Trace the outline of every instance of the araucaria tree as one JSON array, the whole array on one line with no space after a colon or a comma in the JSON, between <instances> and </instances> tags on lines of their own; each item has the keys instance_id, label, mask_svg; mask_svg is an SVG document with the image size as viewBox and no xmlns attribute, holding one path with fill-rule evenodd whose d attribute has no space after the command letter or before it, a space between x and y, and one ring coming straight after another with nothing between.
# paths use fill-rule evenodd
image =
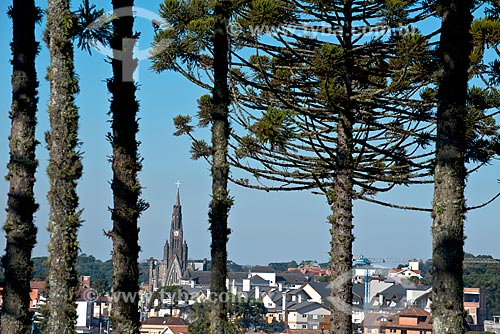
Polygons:
<instances>
[{"instance_id":1,"label":"araucaria tree","mask_svg":"<svg viewBox=\"0 0 500 334\"><path fill-rule=\"evenodd\" d=\"M139 109L139 104L135 97L137 88L133 78L133 74L137 66L137 59L134 59L133 51L137 36L133 33L134 17L132 10L134 0L113 0L113 8L115 12L119 10L119 17L112 21L112 36L110 40L110 45L114 51L113 57L111 61L113 76L107 82L111 97L110 114L112 118L112 132L107 136L113 148L112 164L113 176L111 187L113 192L113 206L111 213L114 228L108 234L113 241L113 291L119 294L137 296L133 298L114 298L111 318L113 325L113 332L119 334L138 334L140 325L138 309L138 296L139 284L138 261L139 251L138 238L139 234L138 221L141 212L147 208L147 204L140 200L141 188L138 177L141 166L136 137L138 130L137 114Z\"/></svg>"},{"instance_id":2,"label":"araucaria tree","mask_svg":"<svg viewBox=\"0 0 500 334\"><path fill-rule=\"evenodd\" d=\"M155 50L153 60L153 69L157 71L172 69L183 73L184 71L177 61L190 65L194 59L190 59L192 55L184 47L194 51L197 55L208 46L213 52L210 58L213 68L213 83L206 87L211 90L212 96L204 95L199 101L200 108L205 112L205 126L211 125L211 147L202 142L203 155L211 162L212 189L211 200L209 207L209 228L211 232L211 276L210 285L211 293L208 332L212 334L222 334L229 333L227 318L227 302L223 299L226 294L227 258L227 243L230 232L228 225L228 217L232 202L227 188L229 179L228 146L230 134L229 113L230 95L228 83L230 46L230 37L228 33L228 22L237 1L225 0L201 1L175 1L167 0L160 7L160 16L173 25L173 29L159 31L155 38ZM177 135L188 132L183 126L186 122L186 117L179 116L173 121L178 129Z\"/></svg>"},{"instance_id":3,"label":"araucaria tree","mask_svg":"<svg viewBox=\"0 0 500 334\"><path fill-rule=\"evenodd\" d=\"M384 4L347 1L343 3L308 1L278 1L256 0L236 5L231 17L241 29L231 35L231 82L232 101L237 109L230 115L238 127L232 134L230 162L259 179L256 188L267 190L319 189L327 198L332 207L331 224L332 286L332 333L351 333L351 323L352 199L366 197L378 191L388 190L398 183L409 184L429 177L429 154L421 153L419 140L425 144L425 135L412 137L414 130L425 128L426 103L419 103L413 98L428 81L431 62L427 58L430 54L425 37L418 33L387 36L382 31L420 20L421 8L415 8L413 16L407 15L408 3L399 2L385 11ZM155 55L155 69L173 68L197 84L208 89L216 81L210 82L215 68L214 47L207 38L210 25L210 17L198 2L190 2L192 10L188 11L182 6L175 7L172 1L167 1L173 11L181 14L164 16L175 28L159 34L157 42L168 49ZM212 101L205 96L200 101L199 117L201 127L209 124ZM209 157L212 149L208 144L193 137L193 157ZM193 128L189 123L190 117L178 116L174 121L179 133L191 134ZM323 28L328 36L323 39L310 36L307 32ZM245 186L251 186L246 179L232 179ZM265 179L270 180L271 186L263 185ZM379 34L374 37L369 33L373 30ZM269 29L271 36L262 36Z\"/></svg>"},{"instance_id":4,"label":"araucaria tree","mask_svg":"<svg viewBox=\"0 0 500 334\"><path fill-rule=\"evenodd\" d=\"M34 224L34 214L38 207L35 201L33 189L35 181L35 173L38 164L35 155L36 142L35 135L37 104L37 90L38 84L35 66L35 59L38 52L38 43L35 38L35 24L40 18L40 11L35 5L34 0L14 0L9 13L13 23L12 58L13 71L12 76L12 103L10 115L11 121L10 148L10 158L7 178L10 182L10 187L8 195L7 218L3 228L6 233L6 253L2 259L5 276L3 293L3 311L1 323L1 334L27 334L31 333L32 314L29 310L30 294L30 284L32 269L31 253L36 241L36 234L37 230Z\"/></svg>"},{"instance_id":5,"label":"araucaria tree","mask_svg":"<svg viewBox=\"0 0 500 334\"><path fill-rule=\"evenodd\" d=\"M319 189L330 205L332 213L328 218L331 228L330 264L332 271L330 279L331 333L352 333L352 281L353 199L371 200L375 193L392 189L394 185L430 182L430 155L422 148L430 138L427 132L432 126L428 112L431 104L418 98L430 81L433 63L428 41L418 30L404 28L425 18L421 7L405 2L342 2L293 1L296 19L272 31L273 42L244 29L237 40L249 48L254 45L257 50L249 59L236 55L241 68L234 71L234 81L239 83L236 98L240 108L233 118L244 128L250 130L246 136L235 136L236 142L232 163L259 180L251 185L247 179L235 180L245 186L269 190ZM261 17L255 13L244 18L248 20Z\"/></svg>"},{"instance_id":6,"label":"araucaria tree","mask_svg":"<svg viewBox=\"0 0 500 334\"><path fill-rule=\"evenodd\" d=\"M226 286L227 266L227 242L230 231L228 227L228 217L232 202L227 189L229 173L228 152L228 145L230 133L229 118L229 107L230 99L228 83L229 59L229 39L227 25L229 19L232 1L216 0L214 6L213 53L214 82L212 93L212 103L209 114L212 125L212 162L211 166L212 184L212 197L209 212L209 220L211 235L211 273L210 286L214 296L211 300L212 306L210 320L209 334L227 334L226 328L227 318L227 308L226 301L221 298L227 293Z\"/></svg>"},{"instance_id":7,"label":"araucaria tree","mask_svg":"<svg viewBox=\"0 0 500 334\"><path fill-rule=\"evenodd\" d=\"M466 55L470 55L472 50L472 40L470 32L472 19L473 0L439 0L439 13L442 19L439 54L441 68L439 73L438 86L436 161L434 180L433 219L432 231L433 239L432 288L433 333L454 334L464 333L463 284L463 258L465 203L464 193L466 174L465 164L467 107L466 102L470 61Z\"/></svg>"},{"instance_id":8,"label":"araucaria tree","mask_svg":"<svg viewBox=\"0 0 500 334\"><path fill-rule=\"evenodd\" d=\"M76 307L75 302L77 283L77 274L75 267L78 249L77 233L81 222L76 189L77 181L82 173L82 165L80 155L78 151L78 111L74 102L75 96L79 91L77 79L74 72L73 47L72 38L76 23L70 10L70 0L48 0L47 23L45 37L50 55L50 64L47 75L50 85L50 94L48 111L50 123L50 130L46 135L46 140L50 155L48 170L50 185L48 199L50 207L49 220L50 241L49 246L49 273L48 277L49 291L48 309L49 315L46 332L66 334L75 333Z\"/></svg>"}]
</instances>

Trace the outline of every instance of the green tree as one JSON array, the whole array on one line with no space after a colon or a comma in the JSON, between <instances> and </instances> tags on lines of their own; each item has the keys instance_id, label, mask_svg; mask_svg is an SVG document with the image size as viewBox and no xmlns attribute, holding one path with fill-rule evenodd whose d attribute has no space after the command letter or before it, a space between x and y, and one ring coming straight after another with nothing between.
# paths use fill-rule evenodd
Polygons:
<instances>
[{"instance_id":1,"label":"green tree","mask_svg":"<svg viewBox=\"0 0 500 334\"><path fill-rule=\"evenodd\" d=\"M67 334L75 333L74 324L76 317L76 309L75 300L78 283L75 265L78 249L77 233L81 222L78 207L78 197L76 191L77 180L82 176L82 165L80 155L78 151L78 110L74 102L75 96L79 91L77 78L74 72L74 55L72 38L77 24L70 10L70 0L49 0L47 12L47 26L45 36L50 55L50 64L47 75L50 85L49 111L50 131L46 135L46 140L50 155L48 173L51 185L48 196L50 208L49 219L50 240L49 245L49 274L48 278L49 290L48 308L49 316L46 332Z\"/></svg>"},{"instance_id":2,"label":"green tree","mask_svg":"<svg viewBox=\"0 0 500 334\"><path fill-rule=\"evenodd\" d=\"M334 311L333 326L338 333L351 333L350 307L352 296L350 274L352 255L352 198L368 198L377 191L388 190L398 183L407 184L429 181L429 154L419 154L420 164L410 159L411 152L416 152L426 143L425 134L416 139L408 139L416 126L411 124L411 108L418 104L412 97L430 77L427 40L418 33L381 43L381 38L370 41L368 37L353 37L353 25L358 21L368 22L380 19L384 4L375 2L367 12L364 3L346 2L342 4L330 3L255 0L236 7L232 19L243 29L239 34L231 36L233 48L231 78L233 100L237 106L232 119L243 129L250 130L251 134L242 136L235 133L234 154L229 157L232 164L249 172L257 179L258 186L249 185L248 179L233 180L242 185L265 190L291 190L318 189L326 196L334 214L328 218L332 226L331 265L333 286L332 297L341 302L333 304L342 308ZM180 72L201 87L210 88L211 82L205 82L199 72L207 71L209 79L213 70L213 49L206 37L210 21L204 8L194 1L192 14L170 22L176 28L159 35L160 39L170 42L166 51L156 54L155 68L168 66ZM193 128L189 123L190 117L178 116L175 121L178 134L188 133L193 139L193 157L205 157L210 151L210 145L191 136ZM333 29L332 39L339 39L338 45L307 37L307 31L324 23ZM202 126L207 124L207 112L210 108L210 99L205 97L200 100L198 117ZM252 28L277 26L275 40L270 43ZM386 17L405 17L407 3L387 13ZM368 139L380 142L382 132L390 141L380 145L369 143ZM282 23L290 23L297 33L279 28ZM422 111L418 119L425 119L429 106L419 105ZM281 184L274 186L262 185L262 178ZM252 158L260 166L256 167L247 164ZM244 108L256 110L255 114L245 113ZM177 11L185 13L184 8L172 6ZM380 54L380 61L374 60L373 54ZM392 55L396 52L403 53L398 59ZM407 22L420 20L417 15ZM386 183L377 187L376 182ZM180 25L182 33L176 31Z\"/></svg>"},{"instance_id":3,"label":"green tree","mask_svg":"<svg viewBox=\"0 0 500 334\"><path fill-rule=\"evenodd\" d=\"M297 262L293 260L289 262L286 262L270 263L267 265L271 267L277 272L285 272L289 269L287 268L297 268L298 266Z\"/></svg>"},{"instance_id":4,"label":"green tree","mask_svg":"<svg viewBox=\"0 0 500 334\"><path fill-rule=\"evenodd\" d=\"M212 104L210 112L212 143L212 162L211 166L212 186L212 196L209 208L209 222L211 234L211 273L210 286L212 294L211 303L209 334L226 334L225 325L227 321L227 311L226 302L220 298L226 293L227 261L227 243L230 232L228 225L228 216L232 203L227 186L229 174L229 164L227 160L230 131L229 120L229 109L230 97L228 84L229 58L229 41L227 24L231 13L231 1L225 0L215 0L214 7L214 28L212 41L214 48L214 83L212 91Z\"/></svg>"},{"instance_id":5,"label":"green tree","mask_svg":"<svg viewBox=\"0 0 500 334\"><path fill-rule=\"evenodd\" d=\"M446 0L438 2L442 19L439 49L440 68L438 82L436 161L434 176L433 223L432 227L433 243L432 269L433 333L453 334L464 333L463 282L463 261L464 257L463 246L464 239L463 224L465 216L465 202L464 193L466 173L465 162L467 108L466 103L468 80L469 58L462 55L470 55L472 50L471 27L473 1Z\"/></svg>"},{"instance_id":6,"label":"green tree","mask_svg":"<svg viewBox=\"0 0 500 334\"><path fill-rule=\"evenodd\" d=\"M108 89L111 94L110 109L112 132L107 135L113 150L112 162L113 177L111 185L113 193L113 207L110 212L114 228L107 234L113 240L113 291L118 293L133 294L136 298L122 298L114 300L111 315L111 320L113 324L113 332L120 334L138 334L140 325L138 309L139 271L138 266L139 246L138 242L139 234L138 220L142 211L148 208L147 203L140 199L141 187L138 178L138 173L141 169L141 161L138 151L139 144L136 138L138 130L137 114L139 110L139 105L136 99L136 92L137 88L133 78L133 74L137 66L137 59L134 58L133 51L138 35L133 32L134 23L133 0L112 0L114 11L120 10L120 17L112 21L112 33L109 43L114 52L111 62L113 76L107 82Z\"/></svg>"},{"instance_id":7,"label":"green tree","mask_svg":"<svg viewBox=\"0 0 500 334\"><path fill-rule=\"evenodd\" d=\"M8 195L7 217L3 228L6 233L6 253L2 259L2 265L4 269L3 312L1 324L1 334L30 334L32 314L29 310L30 294L30 283L33 264L31 260L32 250L36 242L36 234L37 230L34 224L34 214L38 207L35 201L33 188L35 181L35 174L38 163L35 156L35 150L37 143L35 135L37 104L37 91L38 85L35 61L39 45L35 38L35 24L41 17L40 11L33 1L14 0L9 12L13 27L13 39L11 44L12 54L12 104L10 114L11 121L10 148L10 156L7 179L11 182Z\"/></svg>"},{"instance_id":8,"label":"green tree","mask_svg":"<svg viewBox=\"0 0 500 334\"><path fill-rule=\"evenodd\" d=\"M354 1L335 2L291 1L297 18L290 33L286 27L277 31L274 43L261 41L256 37L243 33L240 40L248 39L247 46L256 45L257 51L245 61L241 55L237 60L251 70L239 68L234 70L235 81L239 81L236 99L241 106L235 118L242 127L250 130L248 135L237 138L238 147L232 156L234 165L248 171L257 181L252 184L246 179L235 180L241 185L267 190L292 190L317 189L325 195L332 212L328 219L331 237L330 252L332 316L331 321L331 333L351 333L352 282L351 277L352 262L353 222L352 208L354 199L363 199L376 202L372 197L378 192L391 190L396 184L414 184L430 182L430 155L422 150L430 138L431 119L429 115L430 103L416 98L431 81L433 65L433 59L428 40L416 30L406 33L397 27L418 22L424 17L421 6L404 2L377 2L368 4ZM394 35L370 37L370 32L376 31L383 25L393 28ZM326 37L308 36L308 31L313 31L319 27L330 27L330 36ZM244 108L261 112L244 112ZM398 207L389 203L382 204Z\"/></svg>"},{"instance_id":9,"label":"green tree","mask_svg":"<svg viewBox=\"0 0 500 334\"><path fill-rule=\"evenodd\" d=\"M211 278L210 285L212 302L208 334L226 334L227 313L226 302L218 298L228 292L226 288L227 266L227 243L230 232L228 225L229 212L233 202L229 195L227 185L229 176L228 145L230 133L229 116L230 95L228 86L229 56L230 52L229 45L228 22L236 2L231 0L197 1L183 1L167 0L160 7L160 15L169 22L173 24L173 29L166 31L160 31L155 40L156 47L153 68L157 71L162 71L168 69L180 69L175 66L176 56L181 56L187 51L182 49L183 45L168 42L170 38L184 39L189 42L192 26L202 31L200 38L213 47L213 85L209 86L211 91L211 96L205 96L199 100L200 108L204 108L205 113L205 126L211 123L211 147L202 142L195 142L194 146L198 146L198 151L204 151L198 156L211 157L212 192L209 207L209 227L211 234ZM185 126L187 119L181 115L174 119L178 135L190 131ZM197 41L191 40L195 49ZM184 59L188 63L190 59Z\"/></svg>"}]
</instances>

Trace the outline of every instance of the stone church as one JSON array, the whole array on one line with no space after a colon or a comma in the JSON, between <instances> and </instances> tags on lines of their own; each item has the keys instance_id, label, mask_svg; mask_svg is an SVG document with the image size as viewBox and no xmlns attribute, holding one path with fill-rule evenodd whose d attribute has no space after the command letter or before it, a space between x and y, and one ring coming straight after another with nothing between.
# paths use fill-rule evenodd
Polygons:
<instances>
[{"instance_id":1,"label":"stone church","mask_svg":"<svg viewBox=\"0 0 500 334\"><path fill-rule=\"evenodd\" d=\"M173 285L181 285L182 278L187 275L188 265L188 247L186 242L183 238L182 211L182 207L180 203L180 195L178 186L172 214L169 239L165 242L162 261L150 258L149 263L149 290L154 291L161 287Z\"/></svg>"}]
</instances>

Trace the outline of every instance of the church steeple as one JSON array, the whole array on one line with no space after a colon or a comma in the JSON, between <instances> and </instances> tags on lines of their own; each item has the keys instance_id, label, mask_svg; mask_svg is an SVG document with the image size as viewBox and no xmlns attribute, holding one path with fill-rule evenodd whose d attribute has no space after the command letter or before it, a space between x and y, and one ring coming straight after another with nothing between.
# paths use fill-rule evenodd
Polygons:
<instances>
[{"instance_id":1,"label":"church steeple","mask_svg":"<svg viewBox=\"0 0 500 334\"><path fill-rule=\"evenodd\" d=\"M177 185L177 189L176 198L174 206L180 206L180 193L179 189L180 187L180 183L178 180L176 184Z\"/></svg>"},{"instance_id":2,"label":"church steeple","mask_svg":"<svg viewBox=\"0 0 500 334\"><path fill-rule=\"evenodd\" d=\"M179 188L180 182L177 182L177 188L176 197L173 208L171 226L171 237L173 233L176 237L178 233L183 234L182 233L182 207L180 201L180 190ZM177 234L176 232L177 230L178 232Z\"/></svg>"},{"instance_id":3,"label":"church steeple","mask_svg":"<svg viewBox=\"0 0 500 334\"><path fill-rule=\"evenodd\" d=\"M156 271L150 269L150 283L151 289L157 287L173 285L180 285L182 277L186 274L188 259L188 246L186 242L183 238L182 209L180 198L180 182L176 182L177 188L173 208L170 229L170 233L169 237L165 242L163 256L163 260L160 261Z\"/></svg>"},{"instance_id":4,"label":"church steeple","mask_svg":"<svg viewBox=\"0 0 500 334\"><path fill-rule=\"evenodd\" d=\"M171 265L174 261L176 257L180 263L181 267L182 268L186 267L184 263L187 256L187 249L184 245L183 235L182 214L182 208L180 200L180 182L176 182L177 186L176 196L173 208L171 224L170 230L170 234L169 243L167 244L169 249L164 253L168 253L168 264Z\"/></svg>"}]
</instances>

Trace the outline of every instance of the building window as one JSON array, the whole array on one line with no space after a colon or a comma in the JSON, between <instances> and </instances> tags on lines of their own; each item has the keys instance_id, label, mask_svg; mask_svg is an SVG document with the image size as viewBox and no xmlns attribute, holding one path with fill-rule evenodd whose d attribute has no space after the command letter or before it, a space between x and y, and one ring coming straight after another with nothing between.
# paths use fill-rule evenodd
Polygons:
<instances>
[{"instance_id":1,"label":"building window","mask_svg":"<svg viewBox=\"0 0 500 334\"><path fill-rule=\"evenodd\" d=\"M302 316L301 314L302 318L307 318L307 314L302 314Z\"/></svg>"},{"instance_id":2,"label":"building window","mask_svg":"<svg viewBox=\"0 0 500 334\"><path fill-rule=\"evenodd\" d=\"M475 294L464 294L464 302L469 302L478 303L479 301L479 295Z\"/></svg>"},{"instance_id":3,"label":"building window","mask_svg":"<svg viewBox=\"0 0 500 334\"><path fill-rule=\"evenodd\" d=\"M302 329L307 329L307 325L302 325Z\"/></svg>"},{"instance_id":4,"label":"building window","mask_svg":"<svg viewBox=\"0 0 500 334\"><path fill-rule=\"evenodd\" d=\"M318 318L318 314L312 314L312 319L317 320Z\"/></svg>"}]
</instances>

